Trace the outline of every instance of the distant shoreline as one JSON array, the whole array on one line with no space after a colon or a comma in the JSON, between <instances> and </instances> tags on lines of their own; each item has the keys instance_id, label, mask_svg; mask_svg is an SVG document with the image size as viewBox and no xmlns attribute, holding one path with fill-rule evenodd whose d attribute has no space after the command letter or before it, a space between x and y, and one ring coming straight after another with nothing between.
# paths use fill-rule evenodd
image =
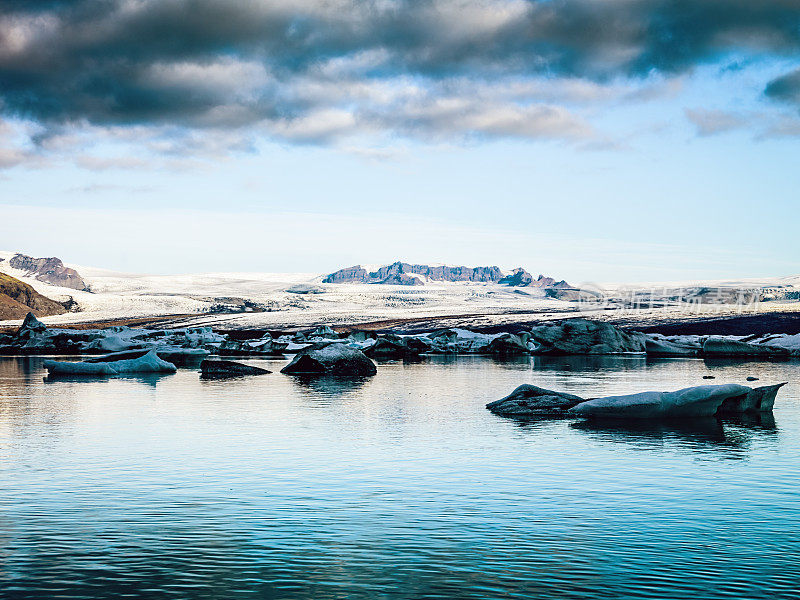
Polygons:
<instances>
[{"instance_id":1,"label":"distant shoreline","mask_svg":"<svg viewBox=\"0 0 800 600\"><path fill-rule=\"evenodd\" d=\"M458 327L484 333L513 332L548 321L572 318L594 318L586 315L579 315L572 311L540 313L522 311L514 313L468 313L456 315L426 316L363 321L347 324L331 324L323 321L297 326L258 328L242 328L230 327L230 321L221 320L215 323L203 323L191 324L184 322L201 319L211 315L177 314L143 317L121 318L66 324L47 325L54 329L98 329L116 326L125 326L137 328L175 328L209 326L216 331L229 334L233 339L249 339L260 336L267 332L290 332L309 329L328 323L338 334L358 330L381 332L418 333L450 327ZM769 333L800 334L800 310L740 315L700 316L692 318L682 317L655 317L651 314L639 316L627 314L616 318L608 313L601 319L624 329L668 335L760 335ZM4 326L0 331L14 331L18 327ZM501 323L490 322L498 320L505 321Z\"/></svg>"}]
</instances>

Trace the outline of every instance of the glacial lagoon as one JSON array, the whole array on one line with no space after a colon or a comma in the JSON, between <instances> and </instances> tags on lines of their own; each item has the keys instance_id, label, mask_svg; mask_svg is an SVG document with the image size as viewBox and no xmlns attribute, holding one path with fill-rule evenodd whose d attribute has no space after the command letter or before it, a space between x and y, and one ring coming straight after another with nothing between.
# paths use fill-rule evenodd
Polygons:
<instances>
[{"instance_id":1,"label":"glacial lagoon","mask_svg":"<svg viewBox=\"0 0 800 600\"><path fill-rule=\"evenodd\" d=\"M303 378L278 374L286 359L245 361L275 372L266 376L206 382L189 369L171 375L46 381L41 357L0 358L0 598L281 598L324 599L425 598L796 598L800 579L800 361L761 362L633 357L526 357L505 361L480 356L435 357L416 363L386 362L371 379ZM768 384L789 381L779 393L772 416L657 424L568 420L519 421L495 416L483 407L524 382L588 397L716 383Z\"/></svg>"}]
</instances>

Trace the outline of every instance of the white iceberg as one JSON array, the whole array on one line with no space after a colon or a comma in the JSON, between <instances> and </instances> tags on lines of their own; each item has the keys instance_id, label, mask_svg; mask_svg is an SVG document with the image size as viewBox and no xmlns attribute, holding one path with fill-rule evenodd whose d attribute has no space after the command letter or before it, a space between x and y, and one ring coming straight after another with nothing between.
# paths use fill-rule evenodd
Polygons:
<instances>
[{"instance_id":1,"label":"white iceberg","mask_svg":"<svg viewBox=\"0 0 800 600\"><path fill-rule=\"evenodd\" d=\"M177 369L175 365L159 358L153 349L139 357L103 362L70 362L46 360L44 366L50 375L67 375L110 376L131 373L175 373Z\"/></svg>"},{"instance_id":2,"label":"white iceberg","mask_svg":"<svg viewBox=\"0 0 800 600\"><path fill-rule=\"evenodd\" d=\"M115 333L110 333L92 341L86 345L86 350L99 350L107 352L115 352L129 350L141 346L140 343L131 341L129 337L124 337Z\"/></svg>"},{"instance_id":3,"label":"white iceberg","mask_svg":"<svg viewBox=\"0 0 800 600\"><path fill-rule=\"evenodd\" d=\"M185 330L185 346L195 348L222 343L228 338L224 335L215 333L211 327L200 327Z\"/></svg>"}]
</instances>

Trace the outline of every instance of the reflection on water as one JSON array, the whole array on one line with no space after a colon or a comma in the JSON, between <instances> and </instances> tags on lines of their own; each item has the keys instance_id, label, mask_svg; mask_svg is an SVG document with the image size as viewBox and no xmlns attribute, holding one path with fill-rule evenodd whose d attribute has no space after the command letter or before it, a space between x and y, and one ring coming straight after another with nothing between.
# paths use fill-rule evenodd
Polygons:
<instances>
[{"instance_id":1,"label":"reflection on water","mask_svg":"<svg viewBox=\"0 0 800 600\"><path fill-rule=\"evenodd\" d=\"M534 369L550 371L584 373L611 370L620 371L637 370L648 364L648 359L642 355L632 355L621 357L617 356L599 355L597 356L535 356L530 359Z\"/></svg>"},{"instance_id":2,"label":"reflection on water","mask_svg":"<svg viewBox=\"0 0 800 600\"><path fill-rule=\"evenodd\" d=\"M738 440L733 443L726 435L721 422L715 418L698 418L690 421L681 420L653 422L638 420L597 420L576 422L571 425L576 430L596 435L601 439L610 441L627 443L632 442L661 443L674 440L690 449L706 446L723 448L730 447L741 448L743 444Z\"/></svg>"},{"instance_id":3,"label":"reflection on water","mask_svg":"<svg viewBox=\"0 0 800 600\"><path fill-rule=\"evenodd\" d=\"M172 373L162 373L142 372L140 373L126 373L111 375L47 375L43 378L43 382L47 384L61 384L69 382L75 384L100 383L109 381L113 379L120 380L131 380L154 387L161 380L169 377L173 375Z\"/></svg>"},{"instance_id":4,"label":"reflection on water","mask_svg":"<svg viewBox=\"0 0 800 600\"><path fill-rule=\"evenodd\" d=\"M301 391L308 392L314 397L322 397L326 398L337 397L356 391L370 381L370 377L353 376L341 377L326 375L301 374L291 376L291 381L296 384Z\"/></svg>"},{"instance_id":5,"label":"reflection on water","mask_svg":"<svg viewBox=\"0 0 800 600\"><path fill-rule=\"evenodd\" d=\"M521 357L500 361L487 357L430 357L421 363L385 362L373 378L290 377L277 373L287 360L249 360L274 372L267 376L206 382L187 369L170 376L45 381L40 358L0 359L0 597L5 598L344 598L795 598L800 574L799 496L796 485L800 455L800 388L794 383L798 362L729 362L712 367L718 383L739 382L755 375L762 384L791 381L779 394L774 415L686 423L590 422L569 420L516 421L491 415L483 406L526 382L587 397L702 384L711 367L698 359L647 360L640 357Z\"/></svg>"}]
</instances>

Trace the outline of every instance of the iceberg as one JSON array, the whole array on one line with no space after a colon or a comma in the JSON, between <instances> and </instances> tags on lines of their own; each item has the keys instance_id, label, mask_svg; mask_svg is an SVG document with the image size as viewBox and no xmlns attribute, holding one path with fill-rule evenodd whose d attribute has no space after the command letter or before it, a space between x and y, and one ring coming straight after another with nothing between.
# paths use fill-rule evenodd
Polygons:
<instances>
[{"instance_id":1,"label":"iceberg","mask_svg":"<svg viewBox=\"0 0 800 600\"><path fill-rule=\"evenodd\" d=\"M788 335L783 334L774 337L762 343L764 346L768 346L774 348L781 348L795 355L800 355L800 334Z\"/></svg>"},{"instance_id":2,"label":"iceberg","mask_svg":"<svg viewBox=\"0 0 800 600\"><path fill-rule=\"evenodd\" d=\"M789 355L789 351L785 348L774 346L758 345L720 337L710 337L704 342L702 350L703 356L708 358L715 357L784 357Z\"/></svg>"},{"instance_id":3,"label":"iceberg","mask_svg":"<svg viewBox=\"0 0 800 600\"><path fill-rule=\"evenodd\" d=\"M280 371L286 374L321 374L355 376L362 376L375 375L377 371L375 364L363 353L342 343L334 343L321 348L305 350L296 355L292 361Z\"/></svg>"},{"instance_id":4,"label":"iceberg","mask_svg":"<svg viewBox=\"0 0 800 600\"><path fill-rule=\"evenodd\" d=\"M501 416L530 417L536 416L543 417L557 417L566 415L567 410L585 401L582 397L546 389L524 383L518 387L510 394L504 398L487 404L486 408L492 412Z\"/></svg>"},{"instance_id":5,"label":"iceberg","mask_svg":"<svg viewBox=\"0 0 800 600\"><path fill-rule=\"evenodd\" d=\"M259 375L272 373L269 370L237 362L225 360L203 360L201 364L201 378L208 379L218 379L238 377L249 375Z\"/></svg>"},{"instance_id":6,"label":"iceberg","mask_svg":"<svg viewBox=\"0 0 800 600\"><path fill-rule=\"evenodd\" d=\"M673 357L696 356L701 352L699 345L695 346L677 343L664 339L649 336L645 338L645 348L648 356L665 357Z\"/></svg>"},{"instance_id":7,"label":"iceberg","mask_svg":"<svg viewBox=\"0 0 800 600\"><path fill-rule=\"evenodd\" d=\"M585 417L603 417L636 419L645 418L654 419L680 417L706 417L715 416L725 401L735 398L745 397L753 391L751 387L735 384L726 384L722 385L708 385L691 387L672 392L650 391L627 395L605 397L588 400L569 409L569 414Z\"/></svg>"},{"instance_id":8,"label":"iceberg","mask_svg":"<svg viewBox=\"0 0 800 600\"><path fill-rule=\"evenodd\" d=\"M153 349L138 357L128 358L122 358L118 360L99 360L79 362L70 362L50 360L44 361L44 366L50 375L103 376L110 376L129 373L173 373L177 371L175 365L159 358Z\"/></svg>"},{"instance_id":9,"label":"iceberg","mask_svg":"<svg viewBox=\"0 0 800 600\"><path fill-rule=\"evenodd\" d=\"M730 398L725 400L719 408L718 414L725 415L749 413L755 413L772 412L774 403L778 390L788 382L784 382L779 384L763 386L750 389L747 395Z\"/></svg>"},{"instance_id":10,"label":"iceberg","mask_svg":"<svg viewBox=\"0 0 800 600\"><path fill-rule=\"evenodd\" d=\"M646 353L646 337L640 333L629 333L607 323L577 318L551 323L547 323L531 328L532 341L535 342L533 353L561 355L596 354Z\"/></svg>"}]
</instances>

